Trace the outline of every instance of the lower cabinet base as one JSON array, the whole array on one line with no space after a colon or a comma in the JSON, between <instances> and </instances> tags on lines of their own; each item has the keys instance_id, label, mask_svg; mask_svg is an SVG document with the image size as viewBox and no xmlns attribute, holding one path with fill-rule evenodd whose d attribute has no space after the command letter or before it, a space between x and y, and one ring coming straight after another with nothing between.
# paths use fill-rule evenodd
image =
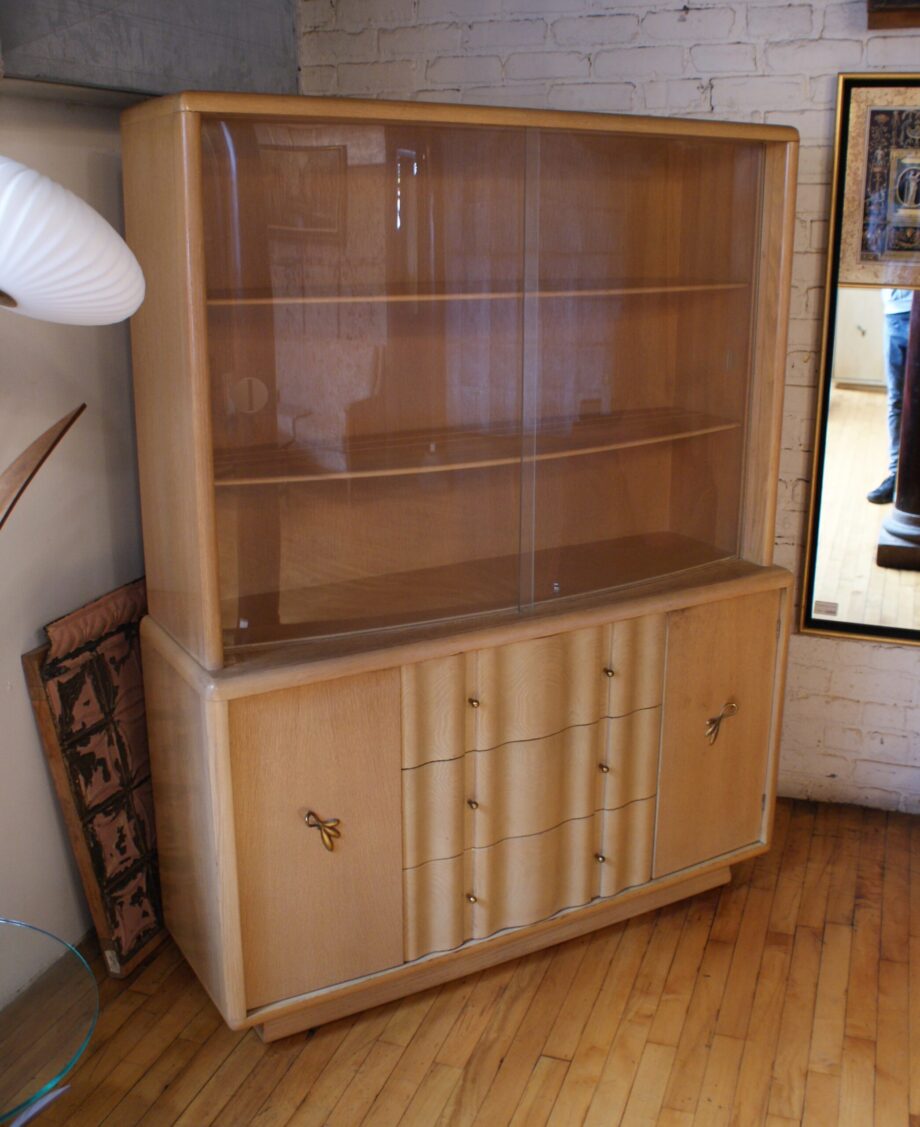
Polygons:
<instances>
[{"instance_id":1,"label":"lower cabinet base","mask_svg":"<svg viewBox=\"0 0 920 1127\"><path fill-rule=\"evenodd\" d=\"M291 999L251 1012L244 1025L254 1025L262 1040L270 1042L481 970L493 965L578 936L729 882L732 870L726 866L656 882L652 887L645 886L624 892L613 899L568 912L529 927L512 930L485 940L466 944L463 948L341 985Z\"/></svg>"}]
</instances>

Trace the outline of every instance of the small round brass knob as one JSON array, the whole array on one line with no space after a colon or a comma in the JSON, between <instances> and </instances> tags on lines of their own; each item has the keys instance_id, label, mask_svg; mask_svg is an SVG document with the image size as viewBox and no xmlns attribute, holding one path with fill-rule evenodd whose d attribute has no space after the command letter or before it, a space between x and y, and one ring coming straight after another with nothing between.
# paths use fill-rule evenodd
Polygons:
<instances>
[{"instance_id":1,"label":"small round brass knob","mask_svg":"<svg viewBox=\"0 0 920 1127\"><path fill-rule=\"evenodd\" d=\"M469 704L472 708L477 709L480 707L480 703L479 699L471 697L467 700Z\"/></svg>"},{"instance_id":2,"label":"small round brass knob","mask_svg":"<svg viewBox=\"0 0 920 1127\"><path fill-rule=\"evenodd\" d=\"M611 667L605 667L603 671L607 678L613 678L615 674L615 670Z\"/></svg>"},{"instance_id":3,"label":"small round brass knob","mask_svg":"<svg viewBox=\"0 0 920 1127\"><path fill-rule=\"evenodd\" d=\"M605 763L599 763L598 766L600 771L605 774L609 773L610 769L609 765Z\"/></svg>"},{"instance_id":4,"label":"small round brass knob","mask_svg":"<svg viewBox=\"0 0 920 1127\"><path fill-rule=\"evenodd\" d=\"M595 859L597 862L602 864L606 862L606 856L601 853L595 853Z\"/></svg>"},{"instance_id":5,"label":"small round brass knob","mask_svg":"<svg viewBox=\"0 0 920 1127\"><path fill-rule=\"evenodd\" d=\"M477 897L473 894L467 894L466 898L469 903L473 904L477 903Z\"/></svg>"},{"instance_id":6,"label":"small round brass knob","mask_svg":"<svg viewBox=\"0 0 920 1127\"><path fill-rule=\"evenodd\" d=\"M474 799L470 799L466 801L469 809L473 810L477 810L479 807L479 803Z\"/></svg>"}]
</instances>

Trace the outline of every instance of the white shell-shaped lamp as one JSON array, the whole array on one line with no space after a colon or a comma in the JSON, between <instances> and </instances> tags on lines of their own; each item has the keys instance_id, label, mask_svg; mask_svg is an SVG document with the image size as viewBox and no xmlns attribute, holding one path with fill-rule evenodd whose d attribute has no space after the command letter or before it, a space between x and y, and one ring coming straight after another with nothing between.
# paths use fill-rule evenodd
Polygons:
<instances>
[{"instance_id":1,"label":"white shell-shaped lamp","mask_svg":"<svg viewBox=\"0 0 920 1127\"><path fill-rule=\"evenodd\" d=\"M132 252L113 228L95 210L71 192L45 176L13 160L0 156L0 307L38 319L65 324L102 325L121 321L134 313L143 300L145 288L143 274Z\"/></svg>"}]
</instances>

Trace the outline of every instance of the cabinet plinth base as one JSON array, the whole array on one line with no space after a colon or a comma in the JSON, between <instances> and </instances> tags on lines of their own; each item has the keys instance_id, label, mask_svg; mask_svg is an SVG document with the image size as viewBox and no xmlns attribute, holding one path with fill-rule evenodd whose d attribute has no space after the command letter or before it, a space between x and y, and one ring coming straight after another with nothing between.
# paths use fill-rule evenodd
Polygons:
<instances>
[{"instance_id":1,"label":"cabinet plinth base","mask_svg":"<svg viewBox=\"0 0 920 1127\"><path fill-rule=\"evenodd\" d=\"M731 867L725 866L625 892L612 900L567 913L539 924L465 946L461 949L358 981L265 1008L266 1019L254 1027L263 1041L271 1042L428 988L604 927L727 883L731 877ZM748 853L762 852L765 847L760 845Z\"/></svg>"}]
</instances>

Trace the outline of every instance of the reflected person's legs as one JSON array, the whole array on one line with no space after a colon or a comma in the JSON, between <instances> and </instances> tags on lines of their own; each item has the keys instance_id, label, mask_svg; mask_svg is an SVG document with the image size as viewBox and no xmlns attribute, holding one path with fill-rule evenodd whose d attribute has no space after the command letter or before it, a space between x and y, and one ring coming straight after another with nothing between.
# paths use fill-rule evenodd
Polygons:
<instances>
[{"instance_id":1,"label":"reflected person's legs","mask_svg":"<svg viewBox=\"0 0 920 1127\"><path fill-rule=\"evenodd\" d=\"M889 471L893 474L897 472L901 420L909 327L910 312L889 314L885 316L885 341L889 439L890 451Z\"/></svg>"},{"instance_id":2,"label":"reflected person's legs","mask_svg":"<svg viewBox=\"0 0 920 1127\"><path fill-rule=\"evenodd\" d=\"M910 313L902 312L884 315L884 344L886 368L889 444L889 471L884 481L867 494L867 500L875 504L886 504L892 502L894 497L899 455L899 449Z\"/></svg>"}]
</instances>

